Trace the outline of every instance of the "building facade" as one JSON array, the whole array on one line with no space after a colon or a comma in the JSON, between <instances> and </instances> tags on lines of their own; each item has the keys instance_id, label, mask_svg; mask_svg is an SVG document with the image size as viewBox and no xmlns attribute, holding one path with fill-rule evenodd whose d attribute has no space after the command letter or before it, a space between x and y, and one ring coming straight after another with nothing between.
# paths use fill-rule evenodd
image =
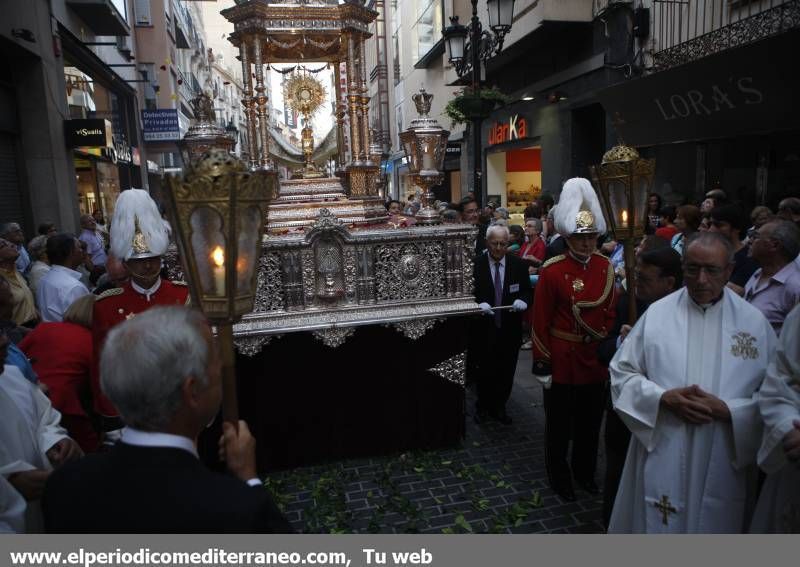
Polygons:
<instances>
[{"instance_id":1,"label":"building facade","mask_svg":"<svg viewBox=\"0 0 800 567\"><path fill-rule=\"evenodd\" d=\"M3 13L10 23L0 33L0 52L10 70L10 79L2 83L4 102L0 111L0 193L4 220L16 220L22 224L27 237L32 237L38 224L53 221L60 230L77 231L79 214L99 210L110 216L118 191L133 187L147 187L146 162L139 120L138 74L135 66L136 43L132 33L133 1L123 0L7 1L3 2Z\"/></svg>"},{"instance_id":2,"label":"building facade","mask_svg":"<svg viewBox=\"0 0 800 567\"><path fill-rule=\"evenodd\" d=\"M800 79L794 69L794 56L800 48L800 2L796 0L771 0L732 2L725 0L699 0L695 2L651 0L624 7L638 31L622 63L626 67L624 80L600 95L606 112L625 141L642 149L645 156L656 158L655 189L671 202L700 201L707 190L720 187L734 200L748 208L765 203L774 210L783 197L800 195L800 114L793 108L800 94ZM608 2L595 2L595 16L600 18L615 7Z\"/></svg>"}]
</instances>

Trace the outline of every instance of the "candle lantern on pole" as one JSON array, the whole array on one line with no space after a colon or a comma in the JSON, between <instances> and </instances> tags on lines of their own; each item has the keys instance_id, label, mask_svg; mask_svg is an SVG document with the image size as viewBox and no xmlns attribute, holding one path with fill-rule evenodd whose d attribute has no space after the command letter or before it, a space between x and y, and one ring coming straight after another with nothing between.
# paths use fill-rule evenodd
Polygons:
<instances>
[{"instance_id":1,"label":"candle lantern on pole","mask_svg":"<svg viewBox=\"0 0 800 567\"><path fill-rule=\"evenodd\" d=\"M400 139L408 164L411 180L422 189L421 202L421 208L415 216L417 224L437 224L441 222L440 214L432 205L434 198L432 188L442 182L444 176L443 171L443 165L449 132L441 127L435 119L428 116L433 95L421 88L419 93L415 94L412 98L419 116L411 121L408 129L400 133Z\"/></svg>"},{"instance_id":2,"label":"candle lantern on pole","mask_svg":"<svg viewBox=\"0 0 800 567\"><path fill-rule=\"evenodd\" d=\"M222 352L223 366L223 418L234 423L238 422L232 325L252 310L257 284L257 270L269 201L277 195L277 179L273 173L266 171L249 171L246 165L224 149L211 149L194 162L183 179L169 176L167 196L172 215L176 241L194 305L201 308L210 323L216 326Z\"/></svg>"},{"instance_id":3,"label":"candle lantern on pole","mask_svg":"<svg viewBox=\"0 0 800 567\"><path fill-rule=\"evenodd\" d=\"M636 149L623 145L617 145L603 155L602 164L590 166L593 181L599 195L602 208L607 224L615 239L623 243L626 282L629 299L628 323L633 325L637 318L635 298L635 248L637 240L642 238L647 220L647 204L653 181L655 170L655 159L642 159Z\"/></svg>"}]
</instances>

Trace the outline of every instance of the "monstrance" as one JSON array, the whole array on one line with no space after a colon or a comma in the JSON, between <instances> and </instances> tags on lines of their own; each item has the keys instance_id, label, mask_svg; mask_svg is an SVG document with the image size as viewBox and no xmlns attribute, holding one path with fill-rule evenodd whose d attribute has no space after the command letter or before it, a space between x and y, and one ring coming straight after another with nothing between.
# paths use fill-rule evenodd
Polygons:
<instances>
[{"instance_id":1,"label":"monstrance","mask_svg":"<svg viewBox=\"0 0 800 567\"><path fill-rule=\"evenodd\" d=\"M314 149L313 130L311 126L311 118L318 111L325 99L327 93L323 84L318 80L304 71L297 71L290 75L284 86L284 97L287 104L294 110L303 115L304 126L301 131L302 150L305 158L305 166L294 173L299 177L306 178L315 178L324 177L324 173L319 171L312 161L312 156Z\"/></svg>"}]
</instances>

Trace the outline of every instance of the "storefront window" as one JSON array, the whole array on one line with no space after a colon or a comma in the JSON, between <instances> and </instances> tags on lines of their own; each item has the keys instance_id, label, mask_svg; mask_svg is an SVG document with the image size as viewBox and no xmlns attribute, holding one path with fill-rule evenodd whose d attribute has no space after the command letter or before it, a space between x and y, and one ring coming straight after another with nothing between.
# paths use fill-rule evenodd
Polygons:
<instances>
[{"instance_id":1,"label":"storefront window","mask_svg":"<svg viewBox=\"0 0 800 567\"><path fill-rule=\"evenodd\" d=\"M127 100L83 69L78 59L73 57L67 52L64 57L64 70L66 85L66 98L71 119L99 119L108 121L111 125L113 146L107 145L73 148L73 154L80 212L84 214L91 214L96 210L101 210L107 219L112 215L115 202L122 186L128 187L131 183L131 167L132 151L129 146Z\"/></svg>"},{"instance_id":2,"label":"storefront window","mask_svg":"<svg viewBox=\"0 0 800 567\"><path fill-rule=\"evenodd\" d=\"M515 224L522 224L524 209L541 196L542 177L541 154L541 146L534 146L529 148L515 149L504 152L494 152L487 155L486 168L488 195L489 200L495 200L508 209L511 214L511 222Z\"/></svg>"}]
</instances>

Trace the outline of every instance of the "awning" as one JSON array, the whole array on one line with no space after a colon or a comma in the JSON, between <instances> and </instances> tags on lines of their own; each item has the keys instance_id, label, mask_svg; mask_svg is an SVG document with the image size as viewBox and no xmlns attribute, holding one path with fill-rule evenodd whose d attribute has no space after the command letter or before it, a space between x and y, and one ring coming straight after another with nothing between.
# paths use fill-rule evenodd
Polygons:
<instances>
[{"instance_id":1,"label":"awning","mask_svg":"<svg viewBox=\"0 0 800 567\"><path fill-rule=\"evenodd\" d=\"M701 59L695 62L616 85L598 92L597 96L626 145L645 146L766 133L800 128L800 114L796 107L800 97L800 75L797 71L796 56L800 49L800 30L795 29L777 36Z\"/></svg>"},{"instance_id":2,"label":"awning","mask_svg":"<svg viewBox=\"0 0 800 567\"><path fill-rule=\"evenodd\" d=\"M125 19L119 13L110 0L67 0L66 4L82 19L96 36L126 36L130 35L130 28Z\"/></svg>"}]
</instances>

